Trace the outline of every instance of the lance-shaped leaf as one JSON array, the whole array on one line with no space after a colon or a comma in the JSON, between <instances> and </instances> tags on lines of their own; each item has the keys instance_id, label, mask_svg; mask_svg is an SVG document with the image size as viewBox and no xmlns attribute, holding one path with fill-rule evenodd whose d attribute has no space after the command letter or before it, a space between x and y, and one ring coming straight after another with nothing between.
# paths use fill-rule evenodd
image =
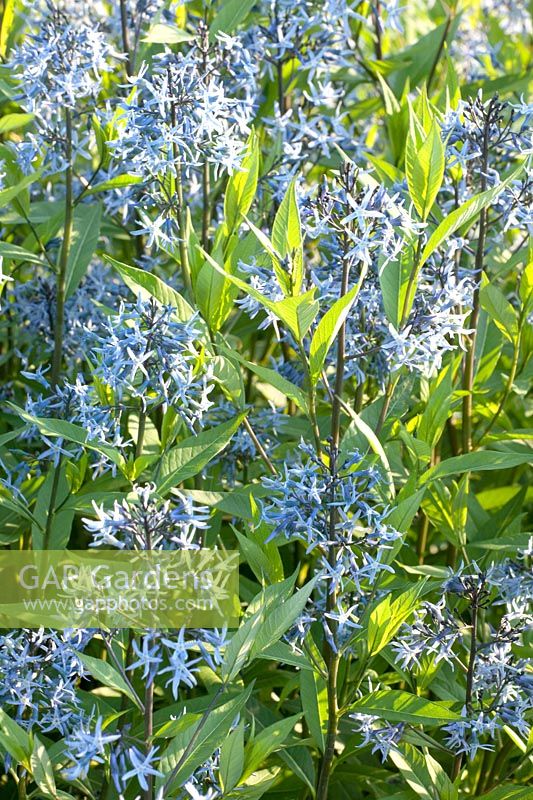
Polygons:
<instances>
[{"instance_id":1,"label":"lance-shaped leaf","mask_svg":"<svg viewBox=\"0 0 533 800\"><path fill-rule=\"evenodd\" d=\"M410 128L406 144L405 159L406 174L409 193L417 211L422 219L426 220L431 210L443 180L445 163L445 153L439 127L435 119L432 121L429 131L426 135L411 107L410 112Z\"/></svg>"},{"instance_id":2,"label":"lance-shaped leaf","mask_svg":"<svg viewBox=\"0 0 533 800\"><path fill-rule=\"evenodd\" d=\"M235 351L221 345L217 346L223 351L229 359L234 359L251 371L264 381L277 389L288 398L294 401L299 408L307 414L309 413L307 397L301 389L274 370L255 363L248 361Z\"/></svg>"},{"instance_id":3,"label":"lance-shaped leaf","mask_svg":"<svg viewBox=\"0 0 533 800\"><path fill-rule=\"evenodd\" d=\"M241 413L233 420L223 423L215 428L187 438L171 449L162 457L159 467L156 471L157 477L156 484L159 493L163 495L185 480L196 475L225 448L240 425L247 413Z\"/></svg>"},{"instance_id":4,"label":"lance-shaped leaf","mask_svg":"<svg viewBox=\"0 0 533 800\"><path fill-rule=\"evenodd\" d=\"M115 268L131 291L143 299L153 298L163 305L175 307L177 318L183 321L188 321L196 313L183 296L155 275L144 270L124 264L103 253L103 258Z\"/></svg>"},{"instance_id":5,"label":"lance-shaped leaf","mask_svg":"<svg viewBox=\"0 0 533 800\"><path fill-rule=\"evenodd\" d=\"M123 470L125 466L125 460L121 453L113 446L90 439L88 433L85 428L65 420L49 418L39 418L32 415L12 403L7 404L26 422L37 427L40 433L45 436L60 437L69 441L105 455L110 461Z\"/></svg>"},{"instance_id":6,"label":"lance-shaped leaf","mask_svg":"<svg viewBox=\"0 0 533 800\"><path fill-rule=\"evenodd\" d=\"M93 205L80 205L74 210L72 237L68 257L66 272L66 297L70 297L78 287L80 282L84 276L96 248L100 232L102 206L98 203Z\"/></svg>"},{"instance_id":7,"label":"lance-shaped leaf","mask_svg":"<svg viewBox=\"0 0 533 800\"><path fill-rule=\"evenodd\" d=\"M107 662L97 658L82 653L78 653L78 657L84 666L91 675L104 686L111 688L125 695L142 710L139 699L132 687L122 676L117 669Z\"/></svg>"},{"instance_id":8,"label":"lance-shaped leaf","mask_svg":"<svg viewBox=\"0 0 533 800\"><path fill-rule=\"evenodd\" d=\"M293 179L290 184L275 217L272 232L272 244L276 252L284 259L288 259L290 265L289 288L290 295L298 295L301 289L303 280L303 245L300 216L296 195L295 181Z\"/></svg>"},{"instance_id":9,"label":"lance-shaped leaf","mask_svg":"<svg viewBox=\"0 0 533 800\"><path fill-rule=\"evenodd\" d=\"M206 761L227 737L237 716L244 708L251 694L254 684L250 684L241 694L225 703L206 712L199 718L195 715L193 723L186 728L171 740L159 763L159 769L163 774L163 778L158 779L156 783L156 794L164 785L168 791L185 783L199 765Z\"/></svg>"},{"instance_id":10,"label":"lance-shaped leaf","mask_svg":"<svg viewBox=\"0 0 533 800\"><path fill-rule=\"evenodd\" d=\"M259 163L260 151L256 134L252 130L247 145L247 149L239 170L235 171L228 180L224 201L224 213L225 233L227 237L235 231L243 216L247 214L249 210L256 192L259 170Z\"/></svg>"},{"instance_id":11,"label":"lance-shaped leaf","mask_svg":"<svg viewBox=\"0 0 533 800\"><path fill-rule=\"evenodd\" d=\"M286 326L300 343L308 331L318 312L319 308L318 302L315 298L316 287L299 296L287 297L280 301L272 301L261 293L236 276L228 273L203 249L199 248L210 265L239 288L259 302L264 308L272 312Z\"/></svg>"},{"instance_id":12,"label":"lance-shaped leaf","mask_svg":"<svg viewBox=\"0 0 533 800\"><path fill-rule=\"evenodd\" d=\"M21 262L25 261L31 263L42 264L43 260L40 256L12 243L0 242L0 257L13 260L14 261Z\"/></svg>"},{"instance_id":13,"label":"lance-shaped leaf","mask_svg":"<svg viewBox=\"0 0 533 800\"><path fill-rule=\"evenodd\" d=\"M29 735L16 721L12 720L6 712L0 708L0 745L19 763L28 767L31 755L31 743Z\"/></svg>"},{"instance_id":14,"label":"lance-shaped leaf","mask_svg":"<svg viewBox=\"0 0 533 800\"><path fill-rule=\"evenodd\" d=\"M521 164L515 171L499 184L484 192L480 193L446 216L431 235L422 252L418 266L419 270L441 243L459 229L466 230L475 220L483 209L489 206L505 189L512 181L516 180L524 169L524 164Z\"/></svg>"},{"instance_id":15,"label":"lance-shaped leaf","mask_svg":"<svg viewBox=\"0 0 533 800\"><path fill-rule=\"evenodd\" d=\"M309 362L311 379L314 385L318 381L327 355L358 294L367 271L366 264L361 273L358 283L342 297L338 299L324 315L318 324L311 341Z\"/></svg>"},{"instance_id":16,"label":"lance-shaped leaf","mask_svg":"<svg viewBox=\"0 0 533 800\"><path fill-rule=\"evenodd\" d=\"M426 471L421 477L420 483L424 484L437 479L469 471L485 471L509 469L532 462L531 452L525 452L519 453L484 450L464 454L447 459Z\"/></svg>"},{"instance_id":17,"label":"lance-shaped leaf","mask_svg":"<svg viewBox=\"0 0 533 800\"><path fill-rule=\"evenodd\" d=\"M400 722L416 724L436 725L461 720L461 715L452 710L448 701L433 701L399 690L378 690L367 695L350 706L350 712L362 713L377 716L390 722Z\"/></svg>"}]
</instances>

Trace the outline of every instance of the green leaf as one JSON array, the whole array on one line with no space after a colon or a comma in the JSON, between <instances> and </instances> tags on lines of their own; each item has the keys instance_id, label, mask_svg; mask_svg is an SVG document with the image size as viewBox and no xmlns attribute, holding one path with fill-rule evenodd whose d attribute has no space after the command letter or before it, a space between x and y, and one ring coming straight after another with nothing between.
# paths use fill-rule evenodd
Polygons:
<instances>
[{"instance_id":1,"label":"green leaf","mask_svg":"<svg viewBox=\"0 0 533 800\"><path fill-rule=\"evenodd\" d=\"M434 725L461 720L461 716L450 708L450 704L446 701L430 701L418 696L399 690L378 690L367 695L350 706L350 711L377 716L390 722L401 722L415 724Z\"/></svg>"},{"instance_id":2,"label":"green leaf","mask_svg":"<svg viewBox=\"0 0 533 800\"><path fill-rule=\"evenodd\" d=\"M272 644L279 641L283 635L291 626L303 611L308 600L318 580L318 576L310 581L281 605L270 610L256 634L250 650L250 660L252 660Z\"/></svg>"},{"instance_id":3,"label":"green leaf","mask_svg":"<svg viewBox=\"0 0 533 800\"><path fill-rule=\"evenodd\" d=\"M38 255L29 251L22 247L6 242L0 242L0 257L20 262L21 261L26 261L30 263L41 264L43 263L42 258Z\"/></svg>"},{"instance_id":4,"label":"green leaf","mask_svg":"<svg viewBox=\"0 0 533 800\"><path fill-rule=\"evenodd\" d=\"M380 652L393 638L401 626L411 615L418 605L418 600L426 581L422 580L393 600L391 595L386 595L370 613L368 622L367 637L368 653L372 656Z\"/></svg>"},{"instance_id":5,"label":"green leaf","mask_svg":"<svg viewBox=\"0 0 533 800\"><path fill-rule=\"evenodd\" d=\"M392 748L389 756L413 791L425 800L457 800L458 791L437 761L428 754L424 755L411 745L404 743L397 748Z\"/></svg>"},{"instance_id":6,"label":"green leaf","mask_svg":"<svg viewBox=\"0 0 533 800\"><path fill-rule=\"evenodd\" d=\"M0 21L0 57L4 60L7 53L7 44L10 33L12 29L15 18L15 0L4 0L2 15Z\"/></svg>"},{"instance_id":7,"label":"green leaf","mask_svg":"<svg viewBox=\"0 0 533 800\"><path fill-rule=\"evenodd\" d=\"M222 790L226 793L230 792L239 782L243 773L244 765L244 722L241 721L238 725L221 744L220 749L219 774Z\"/></svg>"},{"instance_id":8,"label":"green leaf","mask_svg":"<svg viewBox=\"0 0 533 800\"><path fill-rule=\"evenodd\" d=\"M400 328L404 314L404 309L409 310L406 304L407 291L409 286L409 279L413 269L413 246L405 246L398 257L387 262L379 271L379 279L385 313L388 319L397 330Z\"/></svg>"},{"instance_id":9,"label":"green leaf","mask_svg":"<svg viewBox=\"0 0 533 800\"><path fill-rule=\"evenodd\" d=\"M399 493L397 500L400 500L392 509L387 517L387 523L400 532L406 533L420 506L426 490L424 487L401 500L402 493Z\"/></svg>"},{"instance_id":10,"label":"green leaf","mask_svg":"<svg viewBox=\"0 0 533 800\"><path fill-rule=\"evenodd\" d=\"M69 252L66 271L66 294L67 298L73 294L85 274L96 248L100 232L102 209L100 203L93 205L79 205L74 211L72 237Z\"/></svg>"},{"instance_id":11,"label":"green leaf","mask_svg":"<svg viewBox=\"0 0 533 800\"><path fill-rule=\"evenodd\" d=\"M244 555L246 562L252 570L260 584L271 583L278 579L278 565L271 563L271 559L268 554L257 542L234 529L234 532L238 540L242 554Z\"/></svg>"},{"instance_id":12,"label":"green leaf","mask_svg":"<svg viewBox=\"0 0 533 800\"><path fill-rule=\"evenodd\" d=\"M527 311L531 309L533 305L533 262L529 262L525 267L521 277L520 283L519 294L525 309Z\"/></svg>"},{"instance_id":13,"label":"green leaf","mask_svg":"<svg viewBox=\"0 0 533 800\"><path fill-rule=\"evenodd\" d=\"M303 714L296 714L276 722L263 729L246 747L244 769L241 781L243 781L259 768L271 753L279 749L290 734L294 727Z\"/></svg>"},{"instance_id":14,"label":"green leaf","mask_svg":"<svg viewBox=\"0 0 533 800\"><path fill-rule=\"evenodd\" d=\"M30 761L30 770L32 775L40 790L47 796L56 798L57 794L52 762L44 745L40 741L37 736L34 736L33 743L33 748Z\"/></svg>"},{"instance_id":15,"label":"green leaf","mask_svg":"<svg viewBox=\"0 0 533 800\"><path fill-rule=\"evenodd\" d=\"M298 295L301 290L303 279L303 245L300 216L296 196L295 179L290 184L275 216L272 232L272 243L275 250L283 258L288 258L291 265L289 281L291 295Z\"/></svg>"},{"instance_id":16,"label":"green leaf","mask_svg":"<svg viewBox=\"0 0 533 800\"><path fill-rule=\"evenodd\" d=\"M39 524L35 517L28 509L24 503L15 497L9 498L0 495L0 507L11 513L36 525L40 525Z\"/></svg>"},{"instance_id":17,"label":"green leaf","mask_svg":"<svg viewBox=\"0 0 533 800\"><path fill-rule=\"evenodd\" d=\"M223 681L230 682L237 676L240 670L250 657L254 639L266 618L272 610L287 601L294 586L296 574L291 577L271 586L267 587L255 597L248 607L248 616L232 637L225 650L224 659L221 672ZM270 645L266 645L263 649L267 651Z\"/></svg>"},{"instance_id":18,"label":"green leaf","mask_svg":"<svg viewBox=\"0 0 533 800\"><path fill-rule=\"evenodd\" d=\"M14 186L4 189L0 191L0 207L6 205L25 189L41 177L43 170L42 168L24 177Z\"/></svg>"},{"instance_id":19,"label":"green leaf","mask_svg":"<svg viewBox=\"0 0 533 800\"><path fill-rule=\"evenodd\" d=\"M316 384L320 376L326 357L358 294L366 274L366 269L362 269L358 283L346 294L337 300L323 316L317 326L311 341L309 358L311 381Z\"/></svg>"},{"instance_id":20,"label":"green leaf","mask_svg":"<svg viewBox=\"0 0 533 800\"><path fill-rule=\"evenodd\" d=\"M314 669L313 671L300 671L300 692L301 704L304 711L305 719L310 733L319 749L323 753L325 749L325 733L327 729L328 710L327 705L327 687L325 681Z\"/></svg>"},{"instance_id":21,"label":"green leaf","mask_svg":"<svg viewBox=\"0 0 533 800\"><path fill-rule=\"evenodd\" d=\"M0 135L7 133L13 130L16 130L29 124L34 118L34 114L30 113L10 113L0 118Z\"/></svg>"},{"instance_id":22,"label":"green leaf","mask_svg":"<svg viewBox=\"0 0 533 800\"><path fill-rule=\"evenodd\" d=\"M137 185L143 183L144 179L139 176L128 174L122 174L96 184L92 185L90 189L87 190L86 194L89 195L96 194L103 191L107 191L118 188L121 188L132 185Z\"/></svg>"},{"instance_id":23,"label":"green leaf","mask_svg":"<svg viewBox=\"0 0 533 800\"><path fill-rule=\"evenodd\" d=\"M235 286L216 270L206 261L200 269L194 283L194 295L203 318L207 320L211 331L216 332L220 330L232 311L235 298L238 292Z\"/></svg>"},{"instance_id":24,"label":"green leaf","mask_svg":"<svg viewBox=\"0 0 533 800\"><path fill-rule=\"evenodd\" d=\"M431 384L428 401L418 423L417 435L431 447L435 447L444 429L446 421L451 413L451 401L453 389L452 370L452 364L447 364Z\"/></svg>"},{"instance_id":25,"label":"green leaf","mask_svg":"<svg viewBox=\"0 0 533 800\"><path fill-rule=\"evenodd\" d=\"M504 784L496 788L489 792L479 796L479 800L531 800L531 787L521 787L514 784Z\"/></svg>"},{"instance_id":26,"label":"green leaf","mask_svg":"<svg viewBox=\"0 0 533 800\"><path fill-rule=\"evenodd\" d=\"M156 482L158 492L163 495L175 486L196 475L225 448L240 425L246 414L242 413L235 418L216 427L187 438L174 447L162 457L157 475Z\"/></svg>"},{"instance_id":27,"label":"green leaf","mask_svg":"<svg viewBox=\"0 0 533 800\"><path fill-rule=\"evenodd\" d=\"M102 257L117 270L130 290L144 299L152 297L161 304L175 307L177 318L182 321L187 321L195 314L194 310L184 298L176 290L169 286L154 274L122 263L103 253Z\"/></svg>"},{"instance_id":28,"label":"green leaf","mask_svg":"<svg viewBox=\"0 0 533 800\"><path fill-rule=\"evenodd\" d=\"M241 167L229 177L224 200L224 212L225 232L226 236L231 235L237 228L243 216L247 214L250 208L256 192L259 170L260 149L256 134L252 131L248 140L246 153L241 163Z\"/></svg>"},{"instance_id":29,"label":"green leaf","mask_svg":"<svg viewBox=\"0 0 533 800\"><path fill-rule=\"evenodd\" d=\"M418 270L422 267L435 250L450 236L459 229L467 229L475 220L484 208L490 205L505 189L508 185L518 177L524 168L523 163L510 175L498 185L473 197L457 209L448 214L432 233L423 251L418 266Z\"/></svg>"},{"instance_id":30,"label":"green leaf","mask_svg":"<svg viewBox=\"0 0 533 800\"><path fill-rule=\"evenodd\" d=\"M517 314L510 302L505 297L496 287L489 283L481 288L480 293L480 301L482 308L486 311L493 322L509 341L515 342L518 336L519 328Z\"/></svg>"},{"instance_id":31,"label":"green leaf","mask_svg":"<svg viewBox=\"0 0 533 800\"><path fill-rule=\"evenodd\" d=\"M12 757L17 762L28 767L31 755L31 744L29 735L18 723L11 719L5 711L0 708L0 744Z\"/></svg>"},{"instance_id":32,"label":"green leaf","mask_svg":"<svg viewBox=\"0 0 533 800\"><path fill-rule=\"evenodd\" d=\"M105 686L116 690L128 697L136 706L140 708L137 696L132 690L130 686L121 675L116 668L107 662L80 652L78 655L79 659L93 677Z\"/></svg>"},{"instance_id":33,"label":"green leaf","mask_svg":"<svg viewBox=\"0 0 533 800\"><path fill-rule=\"evenodd\" d=\"M410 196L420 217L425 221L429 215L443 180L445 163L445 155L444 146L441 139L438 123L434 119L426 137L422 132L421 143L417 129L418 122L413 110L411 108L410 125L410 132L406 143L405 162L407 182Z\"/></svg>"},{"instance_id":34,"label":"green leaf","mask_svg":"<svg viewBox=\"0 0 533 800\"><path fill-rule=\"evenodd\" d=\"M236 359L241 364L248 369L253 372L265 382L271 385L287 397L295 402L298 407L307 415L309 411L307 397L305 393L297 386L282 376L274 370L246 360L235 350L231 350L224 346L218 345L226 354L228 358Z\"/></svg>"},{"instance_id":35,"label":"green leaf","mask_svg":"<svg viewBox=\"0 0 533 800\"><path fill-rule=\"evenodd\" d=\"M115 464L122 470L125 465L124 459L120 452L112 446L89 439L87 430L73 423L62 420L50 418L39 418L30 414L11 403L8 405L26 422L37 427L42 435L48 436L65 438L69 441L83 446L107 456L111 462Z\"/></svg>"},{"instance_id":36,"label":"green leaf","mask_svg":"<svg viewBox=\"0 0 533 800\"><path fill-rule=\"evenodd\" d=\"M226 738L237 716L244 708L252 692L253 683L241 693L241 694L225 703L211 710L171 740L160 761L159 768L165 777L156 780L156 794L169 778L171 773L176 769L171 782L168 787L170 791L178 786L182 786L190 777L196 768L207 760Z\"/></svg>"},{"instance_id":37,"label":"green leaf","mask_svg":"<svg viewBox=\"0 0 533 800\"><path fill-rule=\"evenodd\" d=\"M220 7L211 24L209 34L212 41L218 32L231 33L243 22L254 5L255 0L221 0Z\"/></svg>"},{"instance_id":38,"label":"green leaf","mask_svg":"<svg viewBox=\"0 0 533 800\"><path fill-rule=\"evenodd\" d=\"M425 472L419 481L423 484L444 477L470 471L484 471L510 469L520 465L533 462L531 452L515 453L485 450L468 453L447 459Z\"/></svg>"},{"instance_id":39,"label":"green leaf","mask_svg":"<svg viewBox=\"0 0 533 800\"><path fill-rule=\"evenodd\" d=\"M287 326L296 338L300 342L308 331L318 312L319 306L315 299L316 287L297 297L286 297L280 301L272 301L236 276L228 273L206 252L201 248L199 248L211 266L239 288L259 302L265 308L270 311Z\"/></svg>"},{"instance_id":40,"label":"green leaf","mask_svg":"<svg viewBox=\"0 0 533 800\"><path fill-rule=\"evenodd\" d=\"M164 23L155 23L148 31L145 37L142 38L142 41L150 44L166 44L168 45L184 43L193 41L195 37L191 34L175 25Z\"/></svg>"}]
</instances>

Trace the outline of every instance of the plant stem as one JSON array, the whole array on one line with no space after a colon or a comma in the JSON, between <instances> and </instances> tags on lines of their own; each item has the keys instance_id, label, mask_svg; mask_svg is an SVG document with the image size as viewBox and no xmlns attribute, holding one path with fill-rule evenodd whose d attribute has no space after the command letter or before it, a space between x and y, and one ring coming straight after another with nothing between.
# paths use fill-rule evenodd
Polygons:
<instances>
[{"instance_id":1,"label":"plant stem","mask_svg":"<svg viewBox=\"0 0 533 800\"><path fill-rule=\"evenodd\" d=\"M480 310L480 289L483 266L487 224L487 211L485 207L480 213L478 241L475 258L475 286L473 298L473 306L469 324L472 331L466 342L466 349L463 378L463 388L466 393L463 399L462 408L462 453L469 453L472 449L472 430L473 390L475 367L475 350ZM489 146L489 129L490 109L489 109L486 123L484 128L481 171L481 193L487 190L487 174Z\"/></svg>"},{"instance_id":2,"label":"plant stem","mask_svg":"<svg viewBox=\"0 0 533 800\"><path fill-rule=\"evenodd\" d=\"M208 251L209 247L209 236L210 214L210 171L209 162L206 160L203 165L202 170L202 246L204 250Z\"/></svg>"},{"instance_id":3,"label":"plant stem","mask_svg":"<svg viewBox=\"0 0 533 800\"><path fill-rule=\"evenodd\" d=\"M137 438L135 450L135 459L139 458L142 454L144 439L146 425L147 413L142 404L139 413L138 423Z\"/></svg>"},{"instance_id":4,"label":"plant stem","mask_svg":"<svg viewBox=\"0 0 533 800\"><path fill-rule=\"evenodd\" d=\"M186 216L184 202L182 172L180 156L176 142L173 142L172 148L175 170L176 194L178 204L177 217L179 237L179 247L181 268L185 287L190 297L193 295L191 275L188 255L186 235ZM176 108L175 101L171 100L170 106L171 114L171 122L173 127L177 126ZM172 83L170 70L168 70L169 90L172 95Z\"/></svg>"},{"instance_id":5,"label":"plant stem","mask_svg":"<svg viewBox=\"0 0 533 800\"><path fill-rule=\"evenodd\" d=\"M178 160L176 164L176 192L178 200L178 214L179 242L180 260L185 287L191 298L193 292L186 237L186 216L184 202L182 176L181 165Z\"/></svg>"},{"instance_id":6,"label":"plant stem","mask_svg":"<svg viewBox=\"0 0 533 800\"><path fill-rule=\"evenodd\" d=\"M251 438L260 456L264 462L271 474L275 476L277 472L269 457L261 443L257 437L250 423L246 417L244 417L243 424Z\"/></svg>"},{"instance_id":7,"label":"plant stem","mask_svg":"<svg viewBox=\"0 0 533 800\"><path fill-rule=\"evenodd\" d=\"M72 234L73 218L73 202L72 121L70 109L65 109L66 135L65 153L67 164L66 172L65 195L64 234L59 259L56 292L56 315L54 335L54 347L52 360L51 381L52 388L56 386L59 380L62 363L63 340L64 332L64 316L67 268Z\"/></svg>"},{"instance_id":8,"label":"plant stem","mask_svg":"<svg viewBox=\"0 0 533 800\"><path fill-rule=\"evenodd\" d=\"M324 656L328 673L327 686L328 722L324 755L322 761L317 790L317 800L327 800L329 783L335 752L335 744L338 728L339 712L337 686L340 657L339 647L335 645L337 627L335 620L329 621L332 643L326 639L324 647ZM332 484L333 502L338 465L337 461L340 441L341 405L344 380L346 324L342 323L337 338L337 355L334 394L332 402L330 452L330 469ZM328 561L331 566L336 567L337 549L335 542L338 513L336 505L332 502L329 514L329 536ZM340 293L340 298L348 293L350 264L349 259L346 254L343 260L343 268ZM334 613L337 605L338 595L337 588L328 591L326 602L326 610L328 614ZM346 241L345 254L349 248Z\"/></svg>"},{"instance_id":9,"label":"plant stem","mask_svg":"<svg viewBox=\"0 0 533 800\"><path fill-rule=\"evenodd\" d=\"M382 36L380 14L381 9L379 0L376 0L376 2L372 12L375 30L375 35L374 44L375 56L378 61L381 61L383 57L382 46Z\"/></svg>"},{"instance_id":10,"label":"plant stem","mask_svg":"<svg viewBox=\"0 0 533 800\"><path fill-rule=\"evenodd\" d=\"M67 165L65 183L65 203L63 239L59 257L56 291L56 314L54 332L54 344L50 384L53 391L59 381L62 367L66 286L68 260L72 235L73 219L73 170L72 121L71 112L68 107L65 111L66 134L65 149L65 154ZM54 471L42 548L47 550L49 545L61 473L61 465L62 459L60 455L59 461Z\"/></svg>"},{"instance_id":11,"label":"plant stem","mask_svg":"<svg viewBox=\"0 0 533 800\"><path fill-rule=\"evenodd\" d=\"M384 401L375 431L377 437L381 432L384 424L386 420L393 394L398 381L398 375L394 380L391 375L385 391Z\"/></svg>"},{"instance_id":12,"label":"plant stem","mask_svg":"<svg viewBox=\"0 0 533 800\"><path fill-rule=\"evenodd\" d=\"M126 55L126 60L125 64L127 77L131 77L133 73L131 59L131 52L129 44L129 38L127 14L126 0L120 0L120 11L121 29L122 45L124 52Z\"/></svg>"},{"instance_id":13,"label":"plant stem","mask_svg":"<svg viewBox=\"0 0 533 800\"><path fill-rule=\"evenodd\" d=\"M154 677L149 675L145 689L144 706L144 733L145 749L147 756L151 748L151 742L153 734L153 717L154 695ZM153 796L153 775L147 776L148 787L144 792L144 800L152 800Z\"/></svg>"},{"instance_id":14,"label":"plant stem","mask_svg":"<svg viewBox=\"0 0 533 800\"><path fill-rule=\"evenodd\" d=\"M469 659L467 670L467 676L465 698L465 703L467 714L471 716L472 710L472 703L473 685L475 661L477 650L477 634L478 612L479 610L477 597L473 597L472 602L471 637ZM461 753L456 756L453 767L452 780L456 780L460 773L463 758L463 754Z\"/></svg>"},{"instance_id":15,"label":"plant stem","mask_svg":"<svg viewBox=\"0 0 533 800\"><path fill-rule=\"evenodd\" d=\"M441 40L429 74L426 85L428 94L430 90L432 82L445 45L453 17L448 15Z\"/></svg>"}]
</instances>

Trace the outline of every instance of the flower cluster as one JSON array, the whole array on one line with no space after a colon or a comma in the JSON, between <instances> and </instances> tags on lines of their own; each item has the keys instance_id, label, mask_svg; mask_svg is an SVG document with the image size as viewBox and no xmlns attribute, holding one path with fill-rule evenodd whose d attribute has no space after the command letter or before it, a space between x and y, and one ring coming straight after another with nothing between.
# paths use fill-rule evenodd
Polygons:
<instances>
[{"instance_id":1,"label":"flower cluster","mask_svg":"<svg viewBox=\"0 0 533 800\"><path fill-rule=\"evenodd\" d=\"M167 549L186 550L199 548L197 533L208 528L209 512L207 507L197 505L186 495L177 491L173 497L172 508L170 501L162 502L157 494L155 485L149 484L144 486L134 485L132 499L125 499L120 503L116 501L112 510L108 511L94 503L95 519L84 519L85 525L93 538L91 545L95 547L102 545L122 549Z\"/></svg>"},{"instance_id":2,"label":"flower cluster","mask_svg":"<svg viewBox=\"0 0 533 800\"><path fill-rule=\"evenodd\" d=\"M94 333L90 338L92 353L96 363L93 374L113 390L116 403L125 403L137 397L143 411L163 404L173 407L192 431L196 423L201 424L204 415L211 405L209 395L213 388L210 367L201 361L195 344L200 333L194 317L185 322L178 321L175 308L168 306L162 307L152 298L145 301L139 297L136 303L122 303L118 313L111 316L103 323L102 330Z\"/></svg>"},{"instance_id":3,"label":"flower cluster","mask_svg":"<svg viewBox=\"0 0 533 800\"><path fill-rule=\"evenodd\" d=\"M358 452L343 460L330 451L325 453L328 459L318 457L312 447L301 442L299 456L290 467L285 465L282 476L262 479L263 486L269 491L268 500L262 500L262 520L272 528L270 539L277 537L303 541L309 554L318 551L318 562L324 583L325 593L317 602L317 609L323 609L327 594L339 593L338 607L324 615L325 635L330 636L330 619L337 624L337 643L349 639L365 601L365 589L374 585L380 573L391 569L385 556L401 534L386 522L387 510L380 495L383 481L379 472L374 466L364 467ZM335 554L333 562L329 554L333 546Z\"/></svg>"}]
</instances>

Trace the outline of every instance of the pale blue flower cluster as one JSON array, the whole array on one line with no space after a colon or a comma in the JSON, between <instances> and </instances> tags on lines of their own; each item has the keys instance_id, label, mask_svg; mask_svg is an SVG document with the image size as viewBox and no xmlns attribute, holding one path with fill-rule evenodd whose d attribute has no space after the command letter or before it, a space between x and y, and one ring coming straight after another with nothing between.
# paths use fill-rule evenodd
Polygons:
<instances>
[{"instance_id":1,"label":"pale blue flower cluster","mask_svg":"<svg viewBox=\"0 0 533 800\"><path fill-rule=\"evenodd\" d=\"M195 317L183 323L176 318L176 310L170 306L162 307L152 298L144 301L139 297L136 303L122 303L118 312L105 320L100 331L93 333L88 339L95 362L94 375L111 388L118 404L131 402L133 398L140 402L143 410L163 405L172 406L190 429L194 430L196 424L201 425L204 416L212 404L208 396L213 388L210 366L201 362L196 344L199 334Z\"/></svg>"},{"instance_id":2,"label":"pale blue flower cluster","mask_svg":"<svg viewBox=\"0 0 533 800\"><path fill-rule=\"evenodd\" d=\"M323 594L315 602L315 607L324 612L327 593L338 592L339 598L336 609L321 615L326 637L331 638L329 619L336 623L335 649L350 639L364 604L365 593L383 571L392 571L386 560L386 554L401 534L386 522L388 510L381 497L382 477L374 466L364 467L360 454L356 453L331 470L326 462L317 457L312 447L301 442L299 452L290 465L284 465L282 474L276 477L263 477L262 484L269 491L268 498L261 501L262 521L273 528L269 539L276 537L303 541L309 554L317 550L319 572L323 580ZM304 634L307 627L306 620L299 620L301 630ZM329 548L334 548L335 560L331 561ZM291 635L294 642L297 635L294 630Z\"/></svg>"},{"instance_id":3,"label":"pale blue flower cluster","mask_svg":"<svg viewBox=\"0 0 533 800\"><path fill-rule=\"evenodd\" d=\"M11 711L15 720L26 729L40 731L46 734L57 732L64 736L80 718L82 708L76 689L79 679L86 673L78 655L84 648L93 635L87 631L71 631L55 632L42 629L36 630L21 629L9 632L0 637L0 697L3 709Z\"/></svg>"},{"instance_id":4,"label":"pale blue flower cluster","mask_svg":"<svg viewBox=\"0 0 533 800\"><path fill-rule=\"evenodd\" d=\"M135 485L130 496L121 502L117 501L111 510L105 510L103 506L93 503L95 519L87 518L82 521L93 538L91 546L95 547L102 546L123 549L151 549L188 550L200 548L197 539L199 533L207 528L210 515L208 507L198 505L187 495L178 491L173 493L172 501L162 501L157 494L155 484Z\"/></svg>"},{"instance_id":5,"label":"pale blue flower cluster","mask_svg":"<svg viewBox=\"0 0 533 800\"><path fill-rule=\"evenodd\" d=\"M446 743L456 753L466 753L473 759L479 749L493 749L495 733L507 724L527 739L530 728L528 719L533 708L533 680L530 673L531 660L518 654L516 648L533 625L532 603L533 597L530 567L507 562L483 571L474 562L468 570L462 567L444 583L442 597L437 604L425 603L416 611L413 623L405 626L392 648L402 668L416 671L421 665L421 659L431 655L436 665L443 660L453 667L467 663L471 672L471 696L467 696L461 721L450 723L443 728L447 735ZM478 641L478 630L472 631L473 608L481 608L505 606L497 627L489 626L482 641ZM472 650L472 636L477 639Z\"/></svg>"}]
</instances>

